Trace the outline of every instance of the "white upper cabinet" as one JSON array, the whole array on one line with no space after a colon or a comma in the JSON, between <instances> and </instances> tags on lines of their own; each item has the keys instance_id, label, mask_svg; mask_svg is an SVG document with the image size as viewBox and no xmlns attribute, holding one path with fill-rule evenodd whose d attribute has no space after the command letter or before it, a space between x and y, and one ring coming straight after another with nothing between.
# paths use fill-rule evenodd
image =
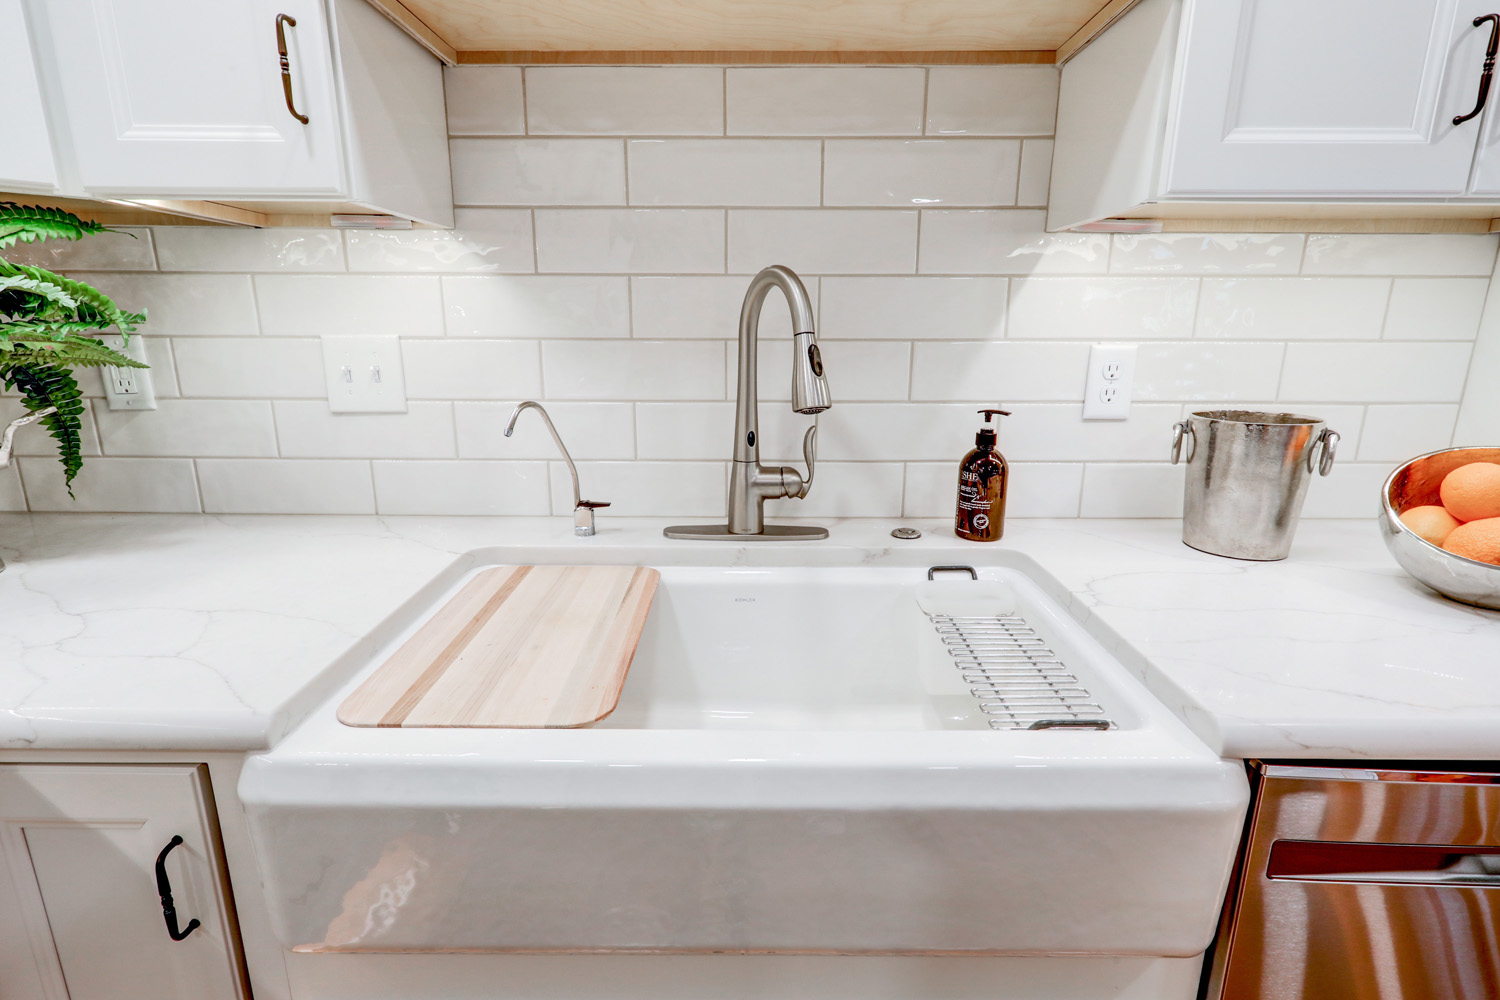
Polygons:
<instances>
[{"instance_id":1,"label":"white upper cabinet","mask_svg":"<svg viewBox=\"0 0 1500 1000\"><path fill-rule=\"evenodd\" d=\"M162 196L337 195L344 189L339 122L328 25L319 0L46 0L52 57L66 110L80 184L92 194L153 194ZM278 45L278 17L285 40L293 102L306 123L294 117L285 97Z\"/></svg>"},{"instance_id":2,"label":"white upper cabinet","mask_svg":"<svg viewBox=\"0 0 1500 1000\"><path fill-rule=\"evenodd\" d=\"M50 121L59 146L60 194L81 197L324 204L324 211L379 211L441 226L453 224L440 62L363 0L0 0L0 20L9 4L25 3Z\"/></svg>"},{"instance_id":3,"label":"white upper cabinet","mask_svg":"<svg viewBox=\"0 0 1500 1000\"><path fill-rule=\"evenodd\" d=\"M57 189L57 175L46 112L36 74L33 55L30 49L26 15L20 0L0 0L0 37L8 40L6 54L0 60L0 90L5 102L5 126L10 138L0 145L0 190L51 193Z\"/></svg>"},{"instance_id":4,"label":"white upper cabinet","mask_svg":"<svg viewBox=\"0 0 1500 1000\"><path fill-rule=\"evenodd\" d=\"M1170 122L1162 194L1188 196L1380 196L1462 195L1466 189L1480 122L1478 117L1455 126L1452 119L1468 112L1475 102L1490 27L1471 24L1482 7L1456 0L1214 0L1189 3L1185 16L1175 111Z\"/></svg>"},{"instance_id":5,"label":"white upper cabinet","mask_svg":"<svg viewBox=\"0 0 1500 1000\"><path fill-rule=\"evenodd\" d=\"M1500 91L1489 93L1488 107L1474 116L1493 22L1474 23L1495 0L1143 0L1063 67L1048 228L1067 228L1113 217L1203 218L1298 217L1299 212L1329 217L1421 216L1487 218L1500 212L1500 127L1494 107ZM1312 214L1308 205L1350 204Z\"/></svg>"}]
</instances>

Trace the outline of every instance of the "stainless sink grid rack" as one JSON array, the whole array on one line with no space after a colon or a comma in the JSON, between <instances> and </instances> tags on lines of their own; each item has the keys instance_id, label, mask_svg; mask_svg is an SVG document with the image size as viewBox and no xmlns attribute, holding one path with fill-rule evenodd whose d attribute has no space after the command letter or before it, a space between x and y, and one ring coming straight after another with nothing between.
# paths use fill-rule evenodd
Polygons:
<instances>
[{"instance_id":1,"label":"stainless sink grid rack","mask_svg":"<svg viewBox=\"0 0 1500 1000\"><path fill-rule=\"evenodd\" d=\"M1054 729L1111 729L1114 724L1104 716L1104 709L1029 624L1020 615L960 616L925 612L994 730Z\"/></svg>"}]
</instances>

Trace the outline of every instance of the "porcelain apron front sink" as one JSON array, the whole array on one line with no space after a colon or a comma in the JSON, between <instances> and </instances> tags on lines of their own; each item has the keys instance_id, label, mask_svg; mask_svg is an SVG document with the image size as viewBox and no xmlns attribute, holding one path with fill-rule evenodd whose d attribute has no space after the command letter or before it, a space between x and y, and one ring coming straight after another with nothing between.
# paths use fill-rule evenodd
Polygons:
<instances>
[{"instance_id":1,"label":"porcelain apron front sink","mask_svg":"<svg viewBox=\"0 0 1500 1000\"><path fill-rule=\"evenodd\" d=\"M616 711L589 730L357 729L337 723L337 704L467 578L485 564L525 561L498 549L468 555L409 607L349 683L273 750L248 761L241 781L276 930L284 945L302 951L579 951L1035 954L1195 956L1210 943L1248 797L1242 768L1216 758L1005 553L976 580L928 582L925 566L833 566L662 566L660 587ZM1110 729L1020 728L1039 720L1103 723Z\"/></svg>"}]
</instances>

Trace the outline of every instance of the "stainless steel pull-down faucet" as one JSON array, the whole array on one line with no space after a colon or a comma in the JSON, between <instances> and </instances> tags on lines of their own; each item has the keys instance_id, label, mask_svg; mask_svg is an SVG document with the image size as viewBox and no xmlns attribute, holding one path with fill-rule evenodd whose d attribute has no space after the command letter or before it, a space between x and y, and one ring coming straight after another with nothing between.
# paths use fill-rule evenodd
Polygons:
<instances>
[{"instance_id":1,"label":"stainless steel pull-down faucet","mask_svg":"<svg viewBox=\"0 0 1500 1000\"><path fill-rule=\"evenodd\" d=\"M779 287L789 303L793 323L792 406L796 412L815 415L832 406L814 330L813 311L807 292L797 275L786 267L776 265L765 268L753 278L742 306L739 327L738 380L735 433L726 524L673 526L665 529L666 537L684 539L786 540L827 538L828 532L822 527L764 524L763 501L785 497L804 499L813 482L816 453L816 423L804 436L803 449L808 468L806 481L793 467L767 467L759 464L757 361L759 317L766 294Z\"/></svg>"}]
</instances>

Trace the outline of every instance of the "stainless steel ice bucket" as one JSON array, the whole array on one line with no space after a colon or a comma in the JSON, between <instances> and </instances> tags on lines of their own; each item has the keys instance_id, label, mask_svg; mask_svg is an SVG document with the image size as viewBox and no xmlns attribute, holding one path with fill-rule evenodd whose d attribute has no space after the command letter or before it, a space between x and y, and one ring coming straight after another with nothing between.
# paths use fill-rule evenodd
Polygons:
<instances>
[{"instance_id":1,"label":"stainless steel ice bucket","mask_svg":"<svg viewBox=\"0 0 1500 1000\"><path fill-rule=\"evenodd\" d=\"M1265 561L1285 559L1289 552L1312 471L1328 476L1340 436L1316 418L1291 414L1230 410L1197 411L1173 427L1172 463L1187 462L1182 541L1198 550L1234 558Z\"/></svg>"}]
</instances>

